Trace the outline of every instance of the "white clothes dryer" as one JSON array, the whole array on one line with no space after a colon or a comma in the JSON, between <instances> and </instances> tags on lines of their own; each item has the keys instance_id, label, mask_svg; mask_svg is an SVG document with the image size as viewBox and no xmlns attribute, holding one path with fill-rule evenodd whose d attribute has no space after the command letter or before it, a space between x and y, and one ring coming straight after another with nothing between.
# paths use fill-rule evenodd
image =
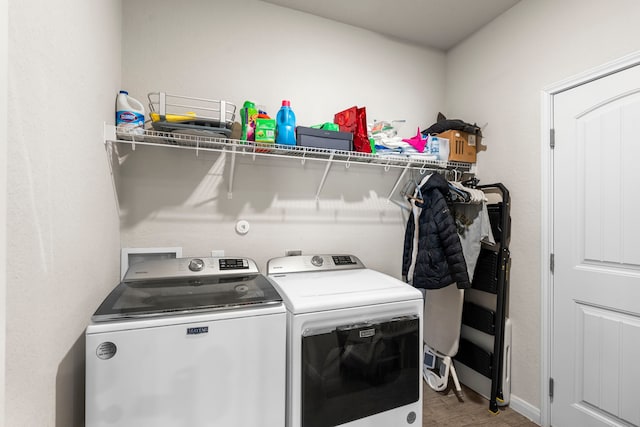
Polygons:
<instances>
[{"instance_id":1,"label":"white clothes dryer","mask_svg":"<svg viewBox=\"0 0 640 427\"><path fill-rule=\"evenodd\" d=\"M183 258L148 262L132 265L124 278L99 307L86 330L86 427L229 427L284 426L285 410L285 381L286 311L279 294L265 277L259 273L256 264L248 258Z\"/></svg>"},{"instance_id":2,"label":"white clothes dryer","mask_svg":"<svg viewBox=\"0 0 640 427\"><path fill-rule=\"evenodd\" d=\"M271 259L267 265L268 277L283 297L287 310L287 404L286 427L323 427L338 426L359 427L422 426L422 327L423 299L420 291L397 279L365 267L359 259L351 255L318 255L314 256L294 256Z\"/></svg>"}]
</instances>

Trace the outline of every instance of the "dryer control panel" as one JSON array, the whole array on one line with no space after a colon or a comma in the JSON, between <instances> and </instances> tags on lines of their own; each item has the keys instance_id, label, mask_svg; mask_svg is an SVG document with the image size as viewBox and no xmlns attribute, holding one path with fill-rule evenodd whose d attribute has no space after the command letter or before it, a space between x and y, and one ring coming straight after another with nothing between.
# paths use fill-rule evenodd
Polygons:
<instances>
[{"instance_id":1,"label":"dryer control panel","mask_svg":"<svg viewBox=\"0 0 640 427\"><path fill-rule=\"evenodd\" d=\"M267 274L295 273L300 272L321 271L340 270L365 268L362 262L355 256L342 254L336 255L328 255L310 255L290 256L275 258L268 261L267 266Z\"/></svg>"}]
</instances>

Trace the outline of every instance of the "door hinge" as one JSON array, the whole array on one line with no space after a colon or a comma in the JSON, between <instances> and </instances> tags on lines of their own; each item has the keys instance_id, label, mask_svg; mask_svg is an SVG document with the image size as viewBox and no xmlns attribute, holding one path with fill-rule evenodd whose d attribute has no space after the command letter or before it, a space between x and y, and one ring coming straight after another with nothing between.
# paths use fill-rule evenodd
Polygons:
<instances>
[{"instance_id":1,"label":"door hinge","mask_svg":"<svg viewBox=\"0 0 640 427\"><path fill-rule=\"evenodd\" d=\"M550 377L549 380L549 396L551 400L553 400L554 392L554 379Z\"/></svg>"},{"instance_id":2,"label":"door hinge","mask_svg":"<svg viewBox=\"0 0 640 427\"><path fill-rule=\"evenodd\" d=\"M556 129L552 128L550 130L550 148L553 149L555 148L555 130Z\"/></svg>"},{"instance_id":3,"label":"door hinge","mask_svg":"<svg viewBox=\"0 0 640 427\"><path fill-rule=\"evenodd\" d=\"M554 273L555 263L555 257L553 253L551 253L550 256L550 269L551 273Z\"/></svg>"}]
</instances>

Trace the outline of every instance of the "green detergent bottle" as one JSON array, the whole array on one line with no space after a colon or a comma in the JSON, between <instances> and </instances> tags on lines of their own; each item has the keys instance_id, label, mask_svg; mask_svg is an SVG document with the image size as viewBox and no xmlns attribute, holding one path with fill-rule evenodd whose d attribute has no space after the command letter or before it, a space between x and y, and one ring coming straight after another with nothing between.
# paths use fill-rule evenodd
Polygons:
<instances>
[{"instance_id":1,"label":"green detergent bottle","mask_svg":"<svg viewBox=\"0 0 640 427\"><path fill-rule=\"evenodd\" d=\"M241 139L245 141L255 141L255 135L256 119L258 114L258 110L256 107L254 102L249 101L245 101L242 108L240 109L241 123L242 126Z\"/></svg>"}]
</instances>

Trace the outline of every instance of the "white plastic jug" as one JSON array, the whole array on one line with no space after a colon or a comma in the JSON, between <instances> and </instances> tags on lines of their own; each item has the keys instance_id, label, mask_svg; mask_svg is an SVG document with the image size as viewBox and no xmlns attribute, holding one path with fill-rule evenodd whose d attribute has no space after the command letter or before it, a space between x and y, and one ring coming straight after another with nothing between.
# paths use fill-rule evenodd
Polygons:
<instances>
[{"instance_id":1,"label":"white plastic jug","mask_svg":"<svg viewBox=\"0 0 640 427\"><path fill-rule=\"evenodd\" d=\"M116 125L119 131L136 134L144 134L144 129L145 113L144 106L137 100L129 96L127 91L121 90L117 96L116 101Z\"/></svg>"},{"instance_id":2,"label":"white plastic jug","mask_svg":"<svg viewBox=\"0 0 640 427\"><path fill-rule=\"evenodd\" d=\"M429 135L427 143L428 150L424 149L426 153L428 151L431 155L435 155L437 158L437 160L447 161L449 157L449 150L450 152L449 144L449 140L445 138L438 137Z\"/></svg>"}]
</instances>

